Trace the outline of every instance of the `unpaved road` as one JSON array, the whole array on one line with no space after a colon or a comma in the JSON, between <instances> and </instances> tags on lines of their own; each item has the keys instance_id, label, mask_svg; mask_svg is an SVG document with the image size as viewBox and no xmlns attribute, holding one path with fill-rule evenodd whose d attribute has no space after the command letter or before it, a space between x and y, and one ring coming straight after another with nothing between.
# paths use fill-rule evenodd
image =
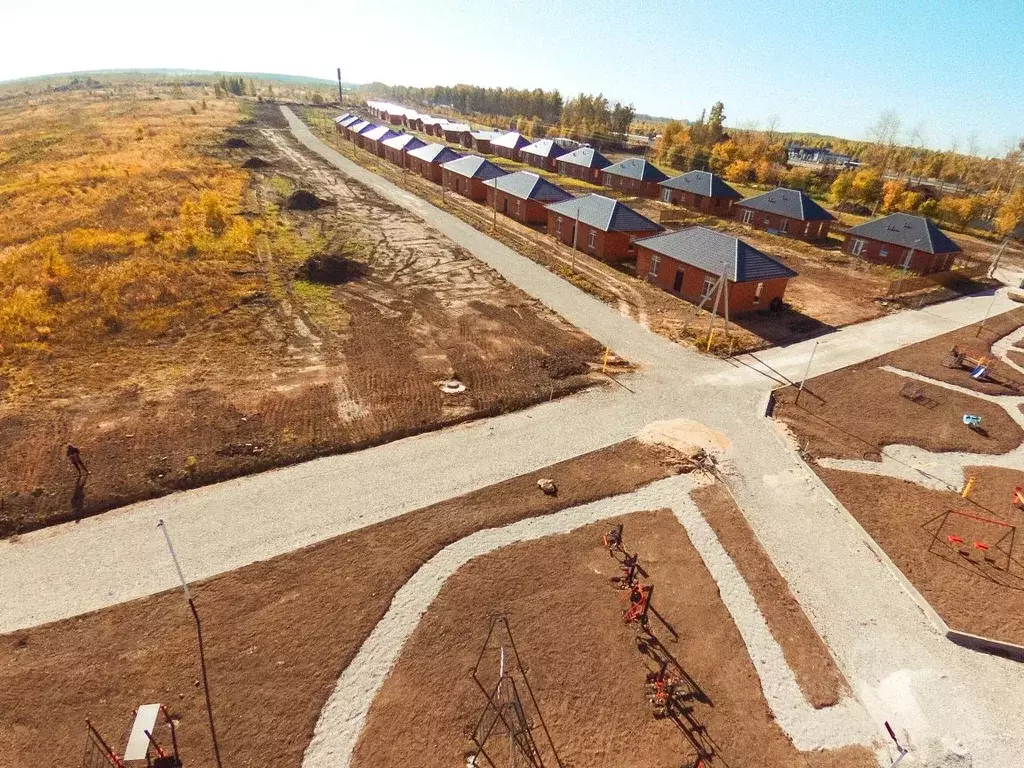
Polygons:
<instances>
[{"instance_id":1,"label":"unpaved road","mask_svg":"<svg viewBox=\"0 0 1024 768\"><path fill-rule=\"evenodd\" d=\"M4 584L0 632L72 615L174 586L176 578L153 524L158 516L167 519L190 578L201 578L331 536L635 435L644 424L667 418L692 418L728 435L733 445L734 472L728 483L753 528L833 653L884 740L883 721L889 720L914 751L912 765L973 765L1013 768L1024 750L1024 670L1013 662L960 649L944 639L882 561L874 545L760 413L771 380L670 343L455 218L349 162L317 140L290 112L285 112L296 139L344 172L418 215L584 331L645 369L623 380L628 387L589 393L493 419L147 502L72 526L53 528L0 544L0 584ZM981 319L990 300L965 299L942 308L942 315L905 313L902 324L849 328L862 359ZM821 345L815 367L855 362L844 348ZM778 362L789 371L800 367L797 356L781 349Z\"/></svg>"}]
</instances>

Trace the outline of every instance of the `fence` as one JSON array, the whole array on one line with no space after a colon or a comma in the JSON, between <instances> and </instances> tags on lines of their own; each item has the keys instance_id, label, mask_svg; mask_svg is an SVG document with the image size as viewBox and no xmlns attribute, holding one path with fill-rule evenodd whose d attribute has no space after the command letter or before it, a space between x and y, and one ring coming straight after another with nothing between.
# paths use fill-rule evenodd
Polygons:
<instances>
[{"instance_id":1,"label":"fence","mask_svg":"<svg viewBox=\"0 0 1024 768\"><path fill-rule=\"evenodd\" d=\"M960 266L947 271L930 273L926 275L918 275L903 277L891 281L882 295L887 296L893 296L910 293L940 285L948 286L957 281L970 279L982 276L988 273L990 265L986 262L971 260L965 262Z\"/></svg>"}]
</instances>

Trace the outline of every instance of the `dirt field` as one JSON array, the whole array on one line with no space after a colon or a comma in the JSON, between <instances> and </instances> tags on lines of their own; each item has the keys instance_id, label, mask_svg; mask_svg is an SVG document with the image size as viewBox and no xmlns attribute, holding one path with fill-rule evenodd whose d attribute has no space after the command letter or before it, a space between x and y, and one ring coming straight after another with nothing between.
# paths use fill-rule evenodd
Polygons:
<instances>
[{"instance_id":1,"label":"dirt field","mask_svg":"<svg viewBox=\"0 0 1024 768\"><path fill-rule=\"evenodd\" d=\"M912 483L883 477L816 467L816 472L921 593L953 629L1024 645L1024 513L1012 506L1014 488L1024 483L1024 472L991 468L971 468L968 472L976 478L975 488L967 501L955 493L928 490ZM953 515L946 522L934 519L949 510L962 510L978 516L1019 526L1008 569L1009 541L997 552L996 543L1009 529ZM979 552L971 547L974 540L988 544L998 566L977 559ZM971 559L959 554L960 545L948 542L947 535L960 536L973 554Z\"/></svg>"},{"instance_id":2,"label":"dirt field","mask_svg":"<svg viewBox=\"0 0 1024 768\"><path fill-rule=\"evenodd\" d=\"M276 107L267 105L231 128L241 115L204 129L202 143L176 145L184 158L239 181L237 195L198 215L199 254L182 268L202 274L203 282L167 278L165 284L119 290L111 299L117 323L98 324L86 344L60 326L43 342L19 343L16 359L0 375L0 536L87 515L143 498L330 453L350 450L469 419L528 406L593 384L602 348L414 217L314 164L271 129L284 123ZM148 235L135 233L146 217L119 231L117 220L97 219L95 226L120 238L122 251L105 253L122 275ZM163 130L161 101L135 113L142 135ZM67 443L78 446L92 474L81 484L62 453ZM229 261L216 226L245 231ZM323 204L314 211L289 208L295 192L312 192ZM173 258L185 225L179 222L159 244ZM342 271L309 273L303 266L311 257L342 265ZM462 394L442 394L440 384L455 376L468 387ZM75 141L76 124L63 125L56 114L65 142ZM142 176L135 197L159 194ZM73 256L72 267L98 257L95 250ZM89 123L103 143L106 122ZM168 101L166 109L188 110L188 103ZM150 308L161 310L162 325L153 325ZM254 157L270 165L249 172Z\"/></svg>"},{"instance_id":3,"label":"dirt field","mask_svg":"<svg viewBox=\"0 0 1024 768\"><path fill-rule=\"evenodd\" d=\"M772 634L780 646L807 700L816 708L832 706L850 692L827 647L815 630L790 590L784 578L778 571L750 528L743 514L721 483L697 489L691 495L750 588Z\"/></svg>"},{"instance_id":4,"label":"dirt field","mask_svg":"<svg viewBox=\"0 0 1024 768\"><path fill-rule=\"evenodd\" d=\"M640 512L621 518L629 549L636 549L656 588L653 607L678 634L677 641L659 620L652 619L653 630L692 681L687 718L654 720L644 692L645 674L656 666L637 650L634 631L623 624L621 594L608 583L619 569L600 541L609 524L597 524L569 534L511 546L472 561L449 580L405 647L394 670L374 702L353 762L356 768L386 765L415 765L429 768L464 764L472 731L485 700L470 675L487 633L489 613L500 610L508 615L516 645L560 759L569 766L675 767L695 765L698 756L691 738L701 745L707 766L874 766L870 751L854 748L835 753L799 753L774 723L744 644L718 596L718 588L670 511ZM404 738L393 738L400 728Z\"/></svg>"},{"instance_id":5,"label":"dirt field","mask_svg":"<svg viewBox=\"0 0 1024 768\"><path fill-rule=\"evenodd\" d=\"M217 577L193 587L202 620L211 688L224 765L263 768L272 754L274 766L299 766L321 708L341 673L389 605L395 591L427 560L448 544L484 527L496 527L630 490L677 472L674 452L629 441L408 514L391 521ZM199 676L194 627L179 590L60 622L0 637L0 765L63 765L80 755L85 743L84 719L87 715L118 749L123 747L133 708L144 702L163 702L179 721L179 737L186 766L213 765ZM558 497L546 496L536 486L537 477L552 477L558 485Z\"/></svg>"}]
</instances>

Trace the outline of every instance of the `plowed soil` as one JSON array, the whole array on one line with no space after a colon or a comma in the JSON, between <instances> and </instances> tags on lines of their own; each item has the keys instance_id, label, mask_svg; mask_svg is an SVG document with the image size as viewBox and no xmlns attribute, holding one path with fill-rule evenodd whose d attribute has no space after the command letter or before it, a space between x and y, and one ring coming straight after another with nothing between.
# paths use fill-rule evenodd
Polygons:
<instances>
[{"instance_id":1,"label":"plowed soil","mask_svg":"<svg viewBox=\"0 0 1024 768\"><path fill-rule=\"evenodd\" d=\"M147 345L112 342L102 349L79 348L57 359L22 392L9 394L0 407L0 537L91 514L147 497L328 454L356 449L465 420L521 408L593 385L601 347L416 218L308 158L281 132L277 107L268 106L232 133L247 143L246 149L219 150L240 166L255 155L273 162L272 169L253 173L247 203L251 212L278 206L284 224L262 237L251 268L261 288L241 303L192 327L180 327ZM360 277L338 285L319 285L296 279L296 269L317 243L340 238L354 251ZM285 211L285 201L297 185L334 204L315 211ZM92 473L82 484L63 454L67 444L75 444ZM468 387L462 394L442 394L439 384L454 376Z\"/></svg>"},{"instance_id":2,"label":"plowed soil","mask_svg":"<svg viewBox=\"0 0 1024 768\"><path fill-rule=\"evenodd\" d=\"M695 490L691 495L750 588L773 636L779 644L807 700L816 708L832 706L850 692L826 645L814 629L800 605L790 591L786 581L772 562L726 488L720 483Z\"/></svg>"},{"instance_id":3,"label":"plowed soil","mask_svg":"<svg viewBox=\"0 0 1024 768\"><path fill-rule=\"evenodd\" d=\"M741 638L718 595L718 588L671 511L638 512L622 518L629 550L637 550L655 588L653 605L665 622L652 618L652 630L689 680L685 716L655 720L644 692L645 675L657 665L638 650L634 631L622 622L622 592L609 585L619 568L600 541L609 523L595 524L569 534L511 546L470 562L450 578L406 645L392 673L373 704L353 761L354 768L415 765L424 768L463 766L471 746L469 737L486 701L470 675L487 635L489 613L507 613L517 649L558 755L565 765L679 768L696 764L698 744L708 767L875 766L873 755L865 748L849 748L835 752L799 753L774 722ZM489 744L506 766L507 740ZM541 741L541 730L535 720L534 739Z\"/></svg>"},{"instance_id":4,"label":"plowed soil","mask_svg":"<svg viewBox=\"0 0 1024 768\"><path fill-rule=\"evenodd\" d=\"M1024 645L1024 512L1012 506L1014 488L1024 484L1024 472L987 467L969 469L977 481L968 501L955 493L929 490L906 481L858 473L815 467L815 471L940 615L953 629ZM1009 538L997 547L998 540L1012 529L952 514L944 521L937 518L949 510L961 510L977 516L1018 526L1010 563ZM987 563L973 546L974 541L988 544L997 564ZM966 544L949 543L949 535L961 537ZM970 558L960 554L960 548L967 548Z\"/></svg>"},{"instance_id":5,"label":"plowed soil","mask_svg":"<svg viewBox=\"0 0 1024 768\"><path fill-rule=\"evenodd\" d=\"M631 490L677 472L676 453L630 440L308 548L231 572L192 586L203 626L207 665L223 764L240 768L298 767L321 709L342 672L387 609L395 592L423 563L447 545L482 528L497 527ZM80 759L85 742L84 719L89 716L118 752L124 747L133 707L150 702L162 702L179 722L178 735L184 764L201 768L213 765L192 618L178 590L66 620L0 637L0 765L68 765ZM558 486L558 496L547 496L536 487L538 477L552 477Z\"/></svg>"}]
</instances>

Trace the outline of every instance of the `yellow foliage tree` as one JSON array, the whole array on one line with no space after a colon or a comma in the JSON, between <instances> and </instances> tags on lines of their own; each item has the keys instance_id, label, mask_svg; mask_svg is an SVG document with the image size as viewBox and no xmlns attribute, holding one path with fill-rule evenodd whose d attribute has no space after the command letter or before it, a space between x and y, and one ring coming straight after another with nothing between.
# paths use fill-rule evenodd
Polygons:
<instances>
[{"instance_id":1,"label":"yellow foliage tree","mask_svg":"<svg viewBox=\"0 0 1024 768\"><path fill-rule=\"evenodd\" d=\"M1007 236L1013 233L1024 221L1024 188L1020 188L1007 198L999 208L995 220L995 229L1000 235Z\"/></svg>"}]
</instances>

